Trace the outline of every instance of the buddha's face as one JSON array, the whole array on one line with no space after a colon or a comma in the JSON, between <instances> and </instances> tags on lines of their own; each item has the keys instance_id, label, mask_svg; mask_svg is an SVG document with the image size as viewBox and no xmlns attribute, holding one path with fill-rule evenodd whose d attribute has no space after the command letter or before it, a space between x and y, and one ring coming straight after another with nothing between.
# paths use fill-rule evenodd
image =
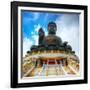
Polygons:
<instances>
[{"instance_id":1,"label":"buddha's face","mask_svg":"<svg viewBox=\"0 0 90 90\"><path fill-rule=\"evenodd\" d=\"M57 25L51 24L48 26L49 33L51 34L55 34L57 29L56 26Z\"/></svg>"}]
</instances>

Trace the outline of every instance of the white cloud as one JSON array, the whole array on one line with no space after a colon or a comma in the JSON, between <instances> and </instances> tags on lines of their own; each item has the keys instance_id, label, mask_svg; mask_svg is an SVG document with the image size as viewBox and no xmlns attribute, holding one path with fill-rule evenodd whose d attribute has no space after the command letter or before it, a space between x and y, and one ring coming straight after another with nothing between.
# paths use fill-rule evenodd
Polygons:
<instances>
[{"instance_id":1,"label":"white cloud","mask_svg":"<svg viewBox=\"0 0 90 90\"><path fill-rule=\"evenodd\" d=\"M35 32L31 32L32 36L32 38L30 38L24 37L23 42L23 55L24 57L29 49L30 51L30 47L33 45L38 45L38 36L39 35L35 34ZM34 26L36 32L38 32L38 31L41 26L39 24Z\"/></svg>"},{"instance_id":2,"label":"white cloud","mask_svg":"<svg viewBox=\"0 0 90 90\"><path fill-rule=\"evenodd\" d=\"M39 24L35 25L34 24L35 31L38 32L38 31L41 27L41 25Z\"/></svg>"},{"instance_id":3,"label":"white cloud","mask_svg":"<svg viewBox=\"0 0 90 90\"><path fill-rule=\"evenodd\" d=\"M34 32L32 30L31 34L34 35Z\"/></svg>"},{"instance_id":4,"label":"white cloud","mask_svg":"<svg viewBox=\"0 0 90 90\"><path fill-rule=\"evenodd\" d=\"M34 40L34 43L32 44L37 45L38 45L38 35L34 35L32 36Z\"/></svg>"},{"instance_id":5,"label":"white cloud","mask_svg":"<svg viewBox=\"0 0 90 90\"><path fill-rule=\"evenodd\" d=\"M49 35L48 34L48 32L46 28L44 27L43 26L44 33L45 31L45 36Z\"/></svg>"},{"instance_id":6,"label":"white cloud","mask_svg":"<svg viewBox=\"0 0 90 90\"><path fill-rule=\"evenodd\" d=\"M39 13L36 12L34 12L33 16L35 17L32 19L37 20L39 16Z\"/></svg>"},{"instance_id":7,"label":"white cloud","mask_svg":"<svg viewBox=\"0 0 90 90\"><path fill-rule=\"evenodd\" d=\"M27 51L30 50L31 45L33 44L32 40L29 39L25 37L23 40L23 56L25 56Z\"/></svg>"},{"instance_id":8,"label":"white cloud","mask_svg":"<svg viewBox=\"0 0 90 90\"><path fill-rule=\"evenodd\" d=\"M25 22L36 21L38 19L39 15L39 13L35 12L33 13L32 14L32 18L31 16L29 17L24 17L25 19L24 23ZM25 24L27 24L26 22ZM31 15L31 14L30 13L30 15Z\"/></svg>"},{"instance_id":9,"label":"white cloud","mask_svg":"<svg viewBox=\"0 0 90 90\"><path fill-rule=\"evenodd\" d=\"M31 39L25 37L23 41L23 58L26 54L28 50L29 51L32 45L38 45L38 35L33 35L32 38L34 39L29 38Z\"/></svg>"},{"instance_id":10,"label":"white cloud","mask_svg":"<svg viewBox=\"0 0 90 90\"><path fill-rule=\"evenodd\" d=\"M79 23L78 19L78 15L74 14L63 14L65 15L61 15L63 16L56 19L58 20L55 21L57 25L57 30L56 34L63 39L61 40L64 41L68 41L68 42L72 47L72 49L77 53L75 54L79 56L79 24L77 23Z\"/></svg>"}]
</instances>

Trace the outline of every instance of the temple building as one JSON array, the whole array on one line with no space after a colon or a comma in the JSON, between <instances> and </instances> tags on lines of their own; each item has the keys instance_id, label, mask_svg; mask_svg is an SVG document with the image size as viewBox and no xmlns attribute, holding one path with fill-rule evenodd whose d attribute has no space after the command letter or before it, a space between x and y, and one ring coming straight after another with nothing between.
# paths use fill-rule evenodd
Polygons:
<instances>
[{"instance_id":1,"label":"temple building","mask_svg":"<svg viewBox=\"0 0 90 90\"><path fill-rule=\"evenodd\" d=\"M80 65L79 67L80 61L79 63L79 58L76 56L75 51L73 51L71 46L69 45L67 41L63 42L61 38L56 35L57 27L56 23L52 22L49 22L48 27L48 34L49 35L45 36L45 32L44 32L43 28L40 28L38 31L38 45L32 45L29 51L27 51L27 55L23 58L23 71L22 73L24 77L42 76L46 76L55 75L59 76L62 75L79 75L79 71Z\"/></svg>"}]
</instances>

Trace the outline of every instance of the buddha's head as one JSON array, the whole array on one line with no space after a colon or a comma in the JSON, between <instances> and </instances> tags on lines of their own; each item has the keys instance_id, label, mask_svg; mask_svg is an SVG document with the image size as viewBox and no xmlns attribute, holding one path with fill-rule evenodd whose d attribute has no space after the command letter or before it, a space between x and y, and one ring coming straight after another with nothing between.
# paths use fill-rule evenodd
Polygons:
<instances>
[{"instance_id":1,"label":"buddha's head","mask_svg":"<svg viewBox=\"0 0 90 90\"><path fill-rule=\"evenodd\" d=\"M56 23L52 22L49 22L48 27L49 34L56 34L56 32L57 28Z\"/></svg>"}]
</instances>

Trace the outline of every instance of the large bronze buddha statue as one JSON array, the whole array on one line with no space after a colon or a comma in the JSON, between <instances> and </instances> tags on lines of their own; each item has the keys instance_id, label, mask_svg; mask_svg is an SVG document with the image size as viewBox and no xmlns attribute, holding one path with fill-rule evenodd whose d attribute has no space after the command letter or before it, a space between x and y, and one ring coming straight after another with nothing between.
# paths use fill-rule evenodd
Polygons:
<instances>
[{"instance_id":1,"label":"large bronze buddha statue","mask_svg":"<svg viewBox=\"0 0 90 90\"><path fill-rule=\"evenodd\" d=\"M72 48L69 44L68 46L68 42L62 42L61 38L57 36L56 35L57 28L56 23L53 22L49 22L48 27L48 34L46 37L45 34L42 28L39 29L38 34L39 36L38 41L38 45L36 46L37 45L32 45L31 49L30 47L32 53L33 50L34 51L38 51L51 50L58 50L62 51L73 52L72 49Z\"/></svg>"},{"instance_id":2,"label":"large bronze buddha statue","mask_svg":"<svg viewBox=\"0 0 90 90\"><path fill-rule=\"evenodd\" d=\"M56 36L57 27L55 23L54 22L50 22L48 25L48 36L45 37L43 41L44 45L52 46L53 45L60 46L62 43L62 41L60 37Z\"/></svg>"}]
</instances>

